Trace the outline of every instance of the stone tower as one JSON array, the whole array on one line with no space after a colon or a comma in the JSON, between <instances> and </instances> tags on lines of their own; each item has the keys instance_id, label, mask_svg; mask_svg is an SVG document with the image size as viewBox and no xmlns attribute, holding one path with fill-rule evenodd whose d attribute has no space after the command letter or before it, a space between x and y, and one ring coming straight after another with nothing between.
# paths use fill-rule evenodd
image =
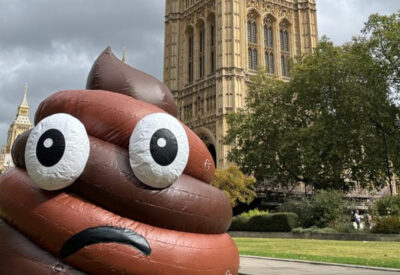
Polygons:
<instances>
[{"instance_id":1,"label":"stone tower","mask_svg":"<svg viewBox=\"0 0 400 275\"><path fill-rule=\"evenodd\" d=\"M227 130L226 114L243 107L249 78L261 68L266 68L270 74L282 79L290 78L289 62L290 58L312 52L318 41L316 6L315 0L166 0L164 75L164 81L174 94L178 107L179 117L201 137L215 158L218 167L224 167L227 163L226 157L230 147L223 145L223 137Z\"/></svg>"},{"instance_id":2,"label":"stone tower","mask_svg":"<svg viewBox=\"0 0 400 275\"><path fill-rule=\"evenodd\" d=\"M9 168L14 166L11 156L11 152L12 146L14 142L18 135L28 130L32 127L29 117L29 107L27 99L27 91L28 87L25 84L24 96L18 108L17 114L8 131L8 136L6 144L2 148L0 156L0 170L4 171Z\"/></svg>"}]
</instances>

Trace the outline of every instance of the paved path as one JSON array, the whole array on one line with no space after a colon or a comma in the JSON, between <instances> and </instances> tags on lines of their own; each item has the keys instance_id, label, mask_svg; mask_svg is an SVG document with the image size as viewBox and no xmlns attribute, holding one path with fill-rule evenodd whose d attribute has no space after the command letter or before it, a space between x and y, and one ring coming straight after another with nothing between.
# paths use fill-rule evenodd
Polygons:
<instances>
[{"instance_id":1,"label":"paved path","mask_svg":"<svg viewBox=\"0 0 400 275\"><path fill-rule=\"evenodd\" d=\"M359 275L370 275L387 274L389 275L400 274L400 270L395 270L383 269L381 270L375 269L354 267L350 266L341 266L326 264L288 261L265 258L249 257L241 256L240 261L241 266L240 270L240 274L247 275L307 275L311 274L342 275L348 274Z\"/></svg>"}]
</instances>

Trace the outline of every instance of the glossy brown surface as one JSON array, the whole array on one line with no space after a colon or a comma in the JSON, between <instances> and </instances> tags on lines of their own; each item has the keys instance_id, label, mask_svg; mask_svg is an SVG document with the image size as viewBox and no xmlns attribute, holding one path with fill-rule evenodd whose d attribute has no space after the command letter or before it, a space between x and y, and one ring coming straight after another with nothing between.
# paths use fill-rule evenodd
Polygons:
<instances>
[{"instance_id":1,"label":"glossy brown surface","mask_svg":"<svg viewBox=\"0 0 400 275\"><path fill-rule=\"evenodd\" d=\"M130 168L128 151L118 146L90 136L90 154L88 162L82 176L69 188L72 192L101 206L119 215L151 225L169 229L191 232L213 234L224 233L229 228L232 217L232 210L229 201L223 192L194 178L184 174L171 186L163 190L157 190L147 187L137 179ZM20 155L24 155L23 139L29 138L25 134L21 139L20 146L14 146L13 150ZM18 162L16 167L21 167Z\"/></svg>"},{"instance_id":2,"label":"glossy brown surface","mask_svg":"<svg viewBox=\"0 0 400 275\"><path fill-rule=\"evenodd\" d=\"M109 46L98 58L95 62L88 76L86 88L92 90L106 90L127 95L139 100L152 104L164 110L171 115L176 117L177 113L177 108L174 101L174 98L170 90L162 83L153 77L145 73L135 69L124 63L113 54Z\"/></svg>"},{"instance_id":3,"label":"glossy brown surface","mask_svg":"<svg viewBox=\"0 0 400 275\"><path fill-rule=\"evenodd\" d=\"M65 261L83 271L94 274L172 274L176 275L197 274L237 274L239 266L239 258L237 248L227 233L213 235L188 233L158 228L123 218L87 202L74 195L61 192L44 192L37 188L23 169L9 169L0 179L0 194L14 194L10 196L0 196L0 214L5 220L46 250L56 256L65 242L74 235L86 229L98 226L116 226L130 229L145 237L152 248L151 256L146 256L129 246L113 243L97 244L83 248L71 256L66 258Z\"/></svg>"},{"instance_id":4,"label":"glossy brown surface","mask_svg":"<svg viewBox=\"0 0 400 275\"><path fill-rule=\"evenodd\" d=\"M90 137L91 152L88 163L81 177L70 187L72 192L118 214L147 224L182 231L204 233L223 233L228 229L232 216L232 209L229 201L223 192L190 176L182 175L177 181L167 188L162 190L151 189L142 184L135 176L130 168L127 150L107 142Z\"/></svg>"},{"instance_id":5,"label":"glossy brown surface","mask_svg":"<svg viewBox=\"0 0 400 275\"><path fill-rule=\"evenodd\" d=\"M42 102L38 108L35 117L36 124L45 117L58 113L67 113L79 119L85 126L87 132L90 135L117 145L127 149L129 145L129 140L133 130L140 119L149 114L164 112L160 109L148 103L136 100L128 96L123 95L106 91L98 91L76 90L74 91L61 91L51 96ZM194 132L184 125L188 137L190 150L188 162L184 173L207 183L211 182L214 178L215 166L211 155L202 141Z\"/></svg>"},{"instance_id":6,"label":"glossy brown surface","mask_svg":"<svg viewBox=\"0 0 400 275\"><path fill-rule=\"evenodd\" d=\"M11 153L14 164L18 167L25 169L25 149L27 141L28 138L32 130L28 130L18 136L14 142L12 148Z\"/></svg>"},{"instance_id":7,"label":"glossy brown surface","mask_svg":"<svg viewBox=\"0 0 400 275\"><path fill-rule=\"evenodd\" d=\"M28 239L6 223L0 218L0 274L9 275L21 275L25 274L34 275L52 275L56 274L65 275L83 275L84 273L78 271L63 263L57 258L42 250Z\"/></svg>"}]
</instances>

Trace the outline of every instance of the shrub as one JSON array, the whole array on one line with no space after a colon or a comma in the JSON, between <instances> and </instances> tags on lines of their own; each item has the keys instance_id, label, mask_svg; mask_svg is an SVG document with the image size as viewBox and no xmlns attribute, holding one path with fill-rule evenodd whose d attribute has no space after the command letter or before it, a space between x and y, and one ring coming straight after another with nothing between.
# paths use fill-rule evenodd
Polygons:
<instances>
[{"instance_id":1,"label":"shrub","mask_svg":"<svg viewBox=\"0 0 400 275\"><path fill-rule=\"evenodd\" d=\"M232 231L247 231L270 232L291 232L292 229L298 226L298 216L293 213L273 213L275 214L259 215L255 215L249 218L241 216L234 217L230 229Z\"/></svg>"},{"instance_id":2,"label":"shrub","mask_svg":"<svg viewBox=\"0 0 400 275\"><path fill-rule=\"evenodd\" d=\"M319 228L315 226L308 228L301 228L301 227L293 229L292 232L295 233L337 233L337 231L331 227Z\"/></svg>"},{"instance_id":3,"label":"shrub","mask_svg":"<svg viewBox=\"0 0 400 275\"><path fill-rule=\"evenodd\" d=\"M254 216L249 219L248 223L249 229L247 229L251 231L268 232L291 232L292 229L298 226L298 216L293 213L273 213L275 214Z\"/></svg>"},{"instance_id":4,"label":"shrub","mask_svg":"<svg viewBox=\"0 0 400 275\"><path fill-rule=\"evenodd\" d=\"M378 214L380 216L396 216L400 217L400 197L399 195L397 196L390 196L382 198L376 201L373 207L372 208L374 215Z\"/></svg>"},{"instance_id":5,"label":"shrub","mask_svg":"<svg viewBox=\"0 0 400 275\"><path fill-rule=\"evenodd\" d=\"M234 231L248 231L248 222L249 218L245 217L237 216L238 217L233 217L231 225L229 229L229 230Z\"/></svg>"},{"instance_id":6,"label":"shrub","mask_svg":"<svg viewBox=\"0 0 400 275\"><path fill-rule=\"evenodd\" d=\"M231 203L232 207L235 207L239 202L249 204L253 201L257 194L253 191L256 180L254 177L247 176L236 166L230 166L229 168L223 169L217 169L215 173L215 179L211 183L211 185L223 191L229 199Z\"/></svg>"},{"instance_id":7,"label":"shrub","mask_svg":"<svg viewBox=\"0 0 400 275\"><path fill-rule=\"evenodd\" d=\"M292 212L297 214L299 218L299 221L302 226L306 226L306 224L309 224L308 219L309 221L311 215L310 212L311 209L310 200L304 197L299 198L291 199L290 199L284 202L278 209L282 212Z\"/></svg>"},{"instance_id":8,"label":"shrub","mask_svg":"<svg viewBox=\"0 0 400 275\"><path fill-rule=\"evenodd\" d=\"M329 223L329 227L333 228L334 229L338 232L345 233L352 233L359 232L354 227L351 221L351 215L345 214L338 217L338 218L334 220Z\"/></svg>"},{"instance_id":9,"label":"shrub","mask_svg":"<svg viewBox=\"0 0 400 275\"><path fill-rule=\"evenodd\" d=\"M377 219L376 223L372 230L373 233L392 234L400 234L400 221L399 217L393 216L385 216L387 217L382 217Z\"/></svg>"},{"instance_id":10,"label":"shrub","mask_svg":"<svg viewBox=\"0 0 400 275\"><path fill-rule=\"evenodd\" d=\"M326 227L332 222L343 216L346 210L346 204L341 193L337 191L330 190L328 191L319 191L313 195L311 199L302 198L300 199L293 199L289 200L282 205L278 210L283 211L293 212L297 214L299 218L300 223L303 227L307 227L316 226L321 228Z\"/></svg>"},{"instance_id":11,"label":"shrub","mask_svg":"<svg viewBox=\"0 0 400 275\"><path fill-rule=\"evenodd\" d=\"M269 213L268 211L256 209L252 209L247 212L245 212L239 215L238 217L243 217L250 218L254 216L263 215L268 215Z\"/></svg>"}]
</instances>

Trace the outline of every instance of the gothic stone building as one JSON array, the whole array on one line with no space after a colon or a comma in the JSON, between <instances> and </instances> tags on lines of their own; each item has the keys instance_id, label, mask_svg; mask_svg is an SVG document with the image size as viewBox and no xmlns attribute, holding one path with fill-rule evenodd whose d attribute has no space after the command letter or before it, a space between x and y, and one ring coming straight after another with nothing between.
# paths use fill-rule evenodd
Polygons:
<instances>
[{"instance_id":1,"label":"gothic stone building","mask_svg":"<svg viewBox=\"0 0 400 275\"><path fill-rule=\"evenodd\" d=\"M270 74L282 79L290 77L289 59L293 57L311 52L318 42L315 0L166 0L165 43L164 81L174 94L178 107L179 117L200 136L216 159L217 167L224 167L227 163L226 159L229 148L223 145L223 138L227 130L226 114L244 107L246 88L250 76L260 69L265 67Z\"/></svg>"},{"instance_id":2,"label":"gothic stone building","mask_svg":"<svg viewBox=\"0 0 400 275\"><path fill-rule=\"evenodd\" d=\"M28 130L32 127L29 117L29 107L27 99L27 85L25 85L25 89L24 96L18 108L17 114L8 131L7 143L3 145L0 155L0 170L4 171L9 168L14 166L14 164L11 156L11 152L12 146L14 142L18 135Z\"/></svg>"}]
</instances>

